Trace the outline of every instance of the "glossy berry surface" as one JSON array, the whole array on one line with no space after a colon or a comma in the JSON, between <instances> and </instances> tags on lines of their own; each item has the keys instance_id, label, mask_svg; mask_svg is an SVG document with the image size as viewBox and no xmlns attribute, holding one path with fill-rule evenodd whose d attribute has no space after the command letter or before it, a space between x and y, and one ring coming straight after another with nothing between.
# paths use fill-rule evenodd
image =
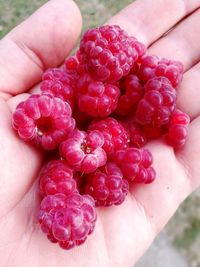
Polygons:
<instances>
[{"instance_id":1,"label":"glossy berry surface","mask_svg":"<svg viewBox=\"0 0 200 267\"><path fill-rule=\"evenodd\" d=\"M128 149L116 152L115 159L116 164L119 166L125 178L130 182L139 183L143 183L147 184L153 182L155 178L155 171L151 166L153 162L153 158L151 153L150 151L146 149L128 148Z\"/></svg>"},{"instance_id":2,"label":"glossy berry surface","mask_svg":"<svg viewBox=\"0 0 200 267\"><path fill-rule=\"evenodd\" d=\"M123 175L120 169L115 163L109 162L104 166L104 167L99 169L93 173L87 175L85 180L84 191L85 193L90 195L94 198L96 206L104 206L119 205L124 201L129 189L129 186L127 180L123 179Z\"/></svg>"},{"instance_id":3,"label":"glossy berry surface","mask_svg":"<svg viewBox=\"0 0 200 267\"><path fill-rule=\"evenodd\" d=\"M120 87L121 91L121 95L119 99L116 111L116 113L123 116L127 115L135 110L136 106L139 101L143 97L144 93L144 89L136 75L131 74L131 75L126 76L122 82L121 81Z\"/></svg>"},{"instance_id":4,"label":"glossy berry surface","mask_svg":"<svg viewBox=\"0 0 200 267\"><path fill-rule=\"evenodd\" d=\"M124 149L128 147L129 143L129 135L128 133L120 122L115 119L111 117L109 117L103 120L94 120L90 125L88 129L90 131L96 130L100 131L103 135L104 137L104 141L103 148L106 152L108 156L110 156L118 150Z\"/></svg>"},{"instance_id":5,"label":"glossy berry surface","mask_svg":"<svg viewBox=\"0 0 200 267\"><path fill-rule=\"evenodd\" d=\"M80 48L77 56L81 64L85 65L87 72L91 73L94 79L98 81L114 82L120 80L122 77L127 75L130 71L137 59L144 54L146 50L144 45L139 43L136 39L131 37L117 25L105 25L97 28L91 29L85 32L81 40L80 44Z\"/></svg>"},{"instance_id":6,"label":"glossy berry surface","mask_svg":"<svg viewBox=\"0 0 200 267\"><path fill-rule=\"evenodd\" d=\"M178 61L165 59L166 58L160 58L156 56L147 55L149 56L145 56L140 60L140 64L138 74L139 78L145 83L151 79L155 77L166 77L170 82L173 87L176 88L180 83L182 81L184 68L182 63Z\"/></svg>"},{"instance_id":7,"label":"glossy berry surface","mask_svg":"<svg viewBox=\"0 0 200 267\"><path fill-rule=\"evenodd\" d=\"M88 134L83 131L75 130L70 136L69 138L60 145L60 154L73 169L85 173L89 173L95 171L99 167L104 166L107 160L107 156L103 148L104 140L103 134L99 131L92 131Z\"/></svg>"},{"instance_id":8,"label":"glossy berry surface","mask_svg":"<svg viewBox=\"0 0 200 267\"><path fill-rule=\"evenodd\" d=\"M136 121L142 125L151 125L154 127L158 127L169 123L171 114L172 114L176 107L176 93L175 89L171 86L166 78L161 77L157 78L154 78L148 81L145 87L145 94L138 104L136 112Z\"/></svg>"},{"instance_id":9,"label":"glossy berry surface","mask_svg":"<svg viewBox=\"0 0 200 267\"><path fill-rule=\"evenodd\" d=\"M185 113L179 110L176 110L172 115L168 131L167 138L168 143L175 148L179 148L183 146L185 143L187 139L188 133L188 128L190 121L190 117Z\"/></svg>"},{"instance_id":10,"label":"glossy berry surface","mask_svg":"<svg viewBox=\"0 0 200 267\"><path fill-rule=\"evenodd\" d=\"M112 113L116 108L118 103L118 100L120 93L118 86L111 84L105 84L99 81L95 81L87 74L86 74L81 77L80 78L77 85L77 98L78 106L80 111L85 113L92 117L106 117Z\"/></svg>"},{"instance_id":11,"label":"glossy berry surface","mask_svg":"<svg viewBox=\"0 0 200 267\"><path fill-rule=\"evenodd\" d=\"M40 209L38 215L38 220L40 224L42 230L47 236L50 241L54 243L58 243L61 248L66 249L70 249L76 246L83 244L88 236L93 232L95 226L95 222L97 217L96 212L94 208L94 200L90 196L86 195L81 196L79 193L74 193L68 196L62 194L50 195L45 197L41 202Z\"/></svg>"},{"instance_id":12,"label":"glossy berry surface","mask_svg":"<svg viewBox=\"0 0 200 267\"><path fill-rule=\"evenodd\" d=\"M47 150L51 150L57 148L60 143L65 140L69 133L73 131L75 127L75 120L71 117L72 113L71 109L69 104L58 98L48 95L31 95L28 99L18 105L14 113L12 118L13 124L14 129L17 130L19 137L25 141L30 142L36 144L41 144L42 147Z\"/></svg>"},{"instance_id":13,"label":"glossy berry surface","mask_svg":"<svg viewBox=\"0 0 200 267\"><path fill-rule=\"evenodd\" d=\"M50 195L54 195L58 193L63 193L61 194L69 195L77 191L77 187L75 179L73 179L73 170L67 165L65 161L61 160L53 160L46 164L42 169L39 176L40 186L40 192L42 196Z\"/></svg>"},{"instance_id":14,"label":"glossy berry surface","mask_svg":"<svg viewBox=\"0 0 200 267\"><path fill-rule=\"evenodd\" d=\"M68 102L73 109L74 103L74 95L75 87L77 79L77 74L72 72L73 73L65 71L67 70L56 68L52 68L54 69L49 69L43 74L42 81L40 88L43 93L47 93L53 96L61 98L63 100Z\"/></svg>"},{"instance_id":15,"label":"glossy berry surface","mask_svg":"<svg viewBox=\"0 0 200 267\"><path fill-rule=\"evenodd\" d=\"M129 134L130 140L130 146L137 147L135 148L140 148L144 146L147 142L147 138L143 129L140 124L136 123L133 117L129 117L131 118L127 118L121 121L124 127Z\"/></svg>"}]
</instances>

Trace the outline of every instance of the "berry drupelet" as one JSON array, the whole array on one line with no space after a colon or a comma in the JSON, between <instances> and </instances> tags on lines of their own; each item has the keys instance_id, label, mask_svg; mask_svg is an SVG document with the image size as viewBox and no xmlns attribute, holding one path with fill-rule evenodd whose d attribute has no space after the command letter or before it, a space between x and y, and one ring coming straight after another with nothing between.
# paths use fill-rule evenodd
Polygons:
<instances>
[{"instance_id":1,"label":"berry drupelet","mask_svg":"<svg viewBox=\"0 0 200 267\"><path fill-rule=\"evenodd\" d=\"M115 82L119 80L124 76L128 75L130 71L137 59L143 55L146 51L145 46L137 41L136 39L131 37L117 25L105 25L86 31L81 40L80 44L80 48L77 54L78 59L82 65L84 65L87 72L91 73L93 77L96 81Z\"/></svg>"},{"instance_id":2,"label":"berry drupelet","mask_svg":"<svg viewBox=\"0 0 200 267\"><path fill-rule=\"evenodd\" d=\"M42 231L46 234L49 240L54 243L58 243L60 247L67 250L80 245L84 243L87 238L93 231L95 226L95 222L97 217L94 205L95 205L94 200L88 195L81 195L78 193L74 193L67 196L63 194L48 195L43 199L41 203L40 208L38 215L38 220L41 226Z\"/></svg>"},{"instance_id":3,"label":"berry drupelet","mask_svg":"<svg viewBox=\"0 0 200 267\"><path fill-rule=\"evenodd\" d=\"M136 75L130 74L123 79L120 84L121 94L120 98L119 99L117 107L116 112L118 115L125 116L129 114L135 110L138 103L140 101L144 94L144 89Z\"/></svg>"},{"instance_id":4,"label":"berry drupelet","mask_svg":"<svg viewBox=\"0 0 200 267\"><path fill-rule=\"evenodd\" d=\"M136 112L136 121L142 125L151 125L154 127L159 127L168 123L169 123L171 115L176 107L176 90L172 87L167 78L161 77L157 77L148 81L145 87L145 93L143 98L139 101Z\"/></svg>"},{"instance_id":5,"label":"berry drupelet","mask_svg":"<svg viewBox=\"0 0 200 267\"><path fill-rule=\"evenodd\" d=\"M60 154L73 169L85 173L90 173L94 171L98 168L106 164L107 158L106 153L103 148L104 140L103 134L99 131L92 131L88 134L83 131L75 130L60 146Z\"/></svg>"},{"instance_id":6,"label":"berry drupelet","mask_svg":"<svg viewBox=\"0 0 200 267\"><path fill-rule=\"evenodd\" d=\"M93 80L90 75L86 74L82 75L84 76L81 76L78 82L77 87L77 100L78 106L80 111L83 112L92 117L106 117L112 113L116 108L117 106L120 93L119 87L113 84L105 84L102 82Z\"/></svg>"},{"instance_id":7,"label":"berry drupelet","mask_svg":"<svg viewBox=\"0 0 200 267\"><path fill-rule=\"evenodd\" d=\"M120 122L115 119L111 117L109 117L102 120L94 120L90 125L88 129L89 131L93 131L95 130L99 131L103 134L104 138L104 141L103 148L106 152L109 158L118 150L124 149L128 147L129 145L129 135L128 133Z\"/></svg>"},{"instance_id":8,"label":"berry drupelet","mask_svg":"<svg viewBox=\"0 0 200 267\"><path fill-rule=\"evenodd\" d=\"M153 158L151 153L150 151L146 149L128 148L129 149L118 151L116 152L115 157L115 161L116 163L120 168L125 178L130 182L139 183L143 183L147 184L153 182L155 178L155 171L151 166L153 162Z\"/></svg>"},{"instance_id":9,"label":"berry drupelet","mask_svg":"<svg viewBox=\"0 0 200 267\"><path fill-rule=\"evenodd\" d=\"M104 206L119 205L124 201L129 189L129 186L127 180L123 179L123 175L120 169L116 164L111 162L107 162L105 166L96 170L95 172L90 174L86 176L85 180L84 189L84 193L91 195L94 198L96 206Z\"/></svg>"},{"instance_id":10,"label":"berry drupelet","mask_svg":"<svg viewBox=\"0 0 200 267\"><path fill-rule=\"evenodd\" d=\"M53 160L46 164L42 169L39 176L40 188L40 192L42 196L50 195L54 195L58 193L63 193L61 194L69 195L75 192L77 192L77 187L75 179L73 179L74 172L73 171L66 163L64 160Z\"/></svg>"},{"instance_id":11,"label":"berry drupelet","mask_svg":"<svg viewBox=\"0 0 200 267\"><path fill-rule=\"evenodd\" d=\"M46 150L51 150L57 148L60 143L64 141L67 137L69 133L73 131L75 127L75 120L71 117L72 111L69 104L65 102L59 98L48 95L31 95L28 99L18 105L14 113L12 118L13 124L14 129L17 130L18 134L23 141L30 142L36 144L40 144Z\"/></svg>"},{"instance_id":12,"label":"berry drupelet","mask_svg":"<svg viewBox=\"0 0 200 267\"><path fill-rule=\"evenodd\" d=\"M190 117L185 113L177 109L172 115L170 122L167 137L166 135L168 143L175 148L179 148L183 146L185 144L188 134L188 128L190 121Z\"/></svg>"},{"instance_id":13,"label":"berry drupelet","mask_svg":"<svg viewBox=\"0 0 200 267\"><path fill-rule=\"evenodd\" d=\"M143 57L140 61L139 66L139 70L137 74L141 81L144 83L155 77L166 77L170 82L173 87L176 88L180 83L182 81L184 68L182 63L178 61L165 59L166 58L160 58L156 56L148 55Z\"/></svg>"}]
</instances>

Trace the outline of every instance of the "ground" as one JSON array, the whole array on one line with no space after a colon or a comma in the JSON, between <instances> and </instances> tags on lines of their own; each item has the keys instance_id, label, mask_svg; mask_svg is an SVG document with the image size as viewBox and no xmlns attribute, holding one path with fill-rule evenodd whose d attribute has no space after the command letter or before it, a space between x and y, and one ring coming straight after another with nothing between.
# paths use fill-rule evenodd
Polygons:
<instances>
[{"instance_id":1,"label":"ground","mask_svg":"<svg viewBox=\"0 0 200 267\"><path fill-rule=\"evenodd\" d=\"M174 244L188 260L190 267L200 267L200 256L199 252L200 242L200 190L199 190L186 200L180 207L165 229L165 233L169 236L171 240ZM0 38L2 38L7 32L24 19L40 6L47 1L43 0L0 0ZM118 1L114 0L76 0L77 3L82 11L84 24L84 29L103 23L113 14L120 10L124 6L132 2L131 0L122 0Z\"/></svg>"}]
</instances>

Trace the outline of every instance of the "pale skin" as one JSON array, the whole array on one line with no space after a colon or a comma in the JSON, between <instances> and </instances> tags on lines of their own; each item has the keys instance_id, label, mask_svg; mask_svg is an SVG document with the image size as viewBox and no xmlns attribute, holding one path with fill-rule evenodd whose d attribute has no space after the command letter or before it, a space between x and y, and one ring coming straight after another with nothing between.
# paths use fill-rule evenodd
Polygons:
<instances>
[{"instance_id":1,"label":"pale skin","mask_svg":"<svg viewBox=\"0 0 200 267\"><path fill-rule=\"evenodd\" d=\"M2 267L18 266L49 267L131 267L144 253L158 233L172 216L182 201L200 185L200 140L199 136L200 128L200 31L200 0L138 0L109 20L109 24L118 24L148 46L150 53L182 61L185 68L184 80L178 90L178 107L191 115L191 122L188 141L183 149L175 151L162 140L153 141L147 146L153 153L157 179L153 184L146 186L133 186L124 203L120 207L102 208L98 209L98 218L95 230L84 245L66 252L56 245L49 242L40 230L36 218L39 202L37 174L42 164L43 156L41 152L20 141L11 126L11 113L19 102L26 98L29 92L37 91L37 84L40 80L42 73L46 68L59 66L75 44L81 29L81 18L79 10L71 0L52 0L6 36L0 42L0 138L1 148L0 167L1 173L0 182L0 261Z\"/></svg>"}]
</instances>

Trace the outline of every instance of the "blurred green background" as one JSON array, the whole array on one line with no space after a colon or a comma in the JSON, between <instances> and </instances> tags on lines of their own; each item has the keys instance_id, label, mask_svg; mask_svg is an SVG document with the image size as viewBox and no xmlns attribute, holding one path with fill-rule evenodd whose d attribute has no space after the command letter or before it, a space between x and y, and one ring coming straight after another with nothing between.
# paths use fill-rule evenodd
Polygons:
<instances>
[{"instance_id":1,"label":"blurred green background","mask_svg":"<svg viewBox=\"0 0 200 267\"><path fill-rule=\"evenodd\" d=\"M165 231L173 242L189 261L192 267L200 267L200 255L199 251L200 245L200 190L199 190L186 200L181 206L165 229ZM47 1L43 0L0 0L0 39L11 29L16 25L22 21L39 7ZM114 0L76 0L82 12L83 18L83 28L85 29L103 23L115 13L128 4L132 2L131 0L122 0L118 1ZM171 266L175 267L179 266Z\"/></svg>"}]
</instances>

